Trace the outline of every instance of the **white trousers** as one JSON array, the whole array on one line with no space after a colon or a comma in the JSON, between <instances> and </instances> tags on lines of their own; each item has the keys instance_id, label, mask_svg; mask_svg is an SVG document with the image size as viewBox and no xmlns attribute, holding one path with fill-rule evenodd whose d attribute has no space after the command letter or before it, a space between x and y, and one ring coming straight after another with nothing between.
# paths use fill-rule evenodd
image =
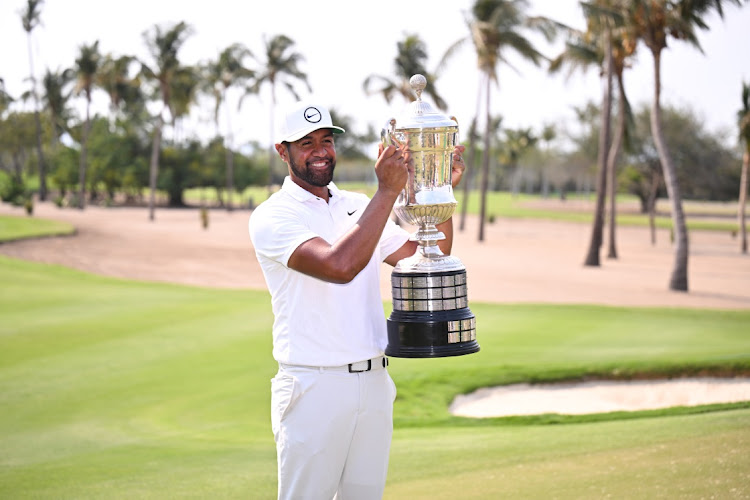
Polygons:
<instances>
[{"instance_id":1,"label":"white trousers","mask_svg":"<svg viewBox=\"0 0 750 500\"><path fill-rule=\"evenodd\" d=\"M392 420L393 404L396 394L395 386L380 358L376 358L370 371L349 374L347 366L333 369L281 365L272 382L271 415L272 427L277 446L279 499L364 500L382 498L387 474L389 452L393 427Z\"/></svg>"}]
</instances>

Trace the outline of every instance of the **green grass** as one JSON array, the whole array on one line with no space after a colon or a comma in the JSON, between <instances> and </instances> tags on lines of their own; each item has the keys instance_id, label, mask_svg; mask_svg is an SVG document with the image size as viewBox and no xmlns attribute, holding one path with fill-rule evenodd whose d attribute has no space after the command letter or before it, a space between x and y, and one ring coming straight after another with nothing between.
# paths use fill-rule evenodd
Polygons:
<instances>
[{"instance_id":1,"label":"green grass","mask_svg":"<svg viewBox=\"0 0 750 500\"><path fill-rule=\"evenodd\" d=\"M515 196L508 192L488 192L487 197L486 213L490 216L509 218L539 219L590 224L593 222L593 208L557 207L546 208L534 202L544 201L540 195L519 194ZM686 216L688 229L732 232L737 230L736 205L728 208L725 204L685 201L682 206ZM619 195L618 202L617 225L649 227L649 215L633 212L633 204L636 200L633 196ZM473 214L480 213L480 201L478 192L471 192L466 212ZM672 223L670 215L658 215L655 219L655 225L659 228L672 228ZM579 199L595 202L595 194L588 196L569 196L568 201ZM669 214L670 208L666 202L658 206L660 214ZM458 213L463 202L463 192L455 193L459 206ZM703 215L710 215L714 218L706 219ZM726 218L722 221L717 217Z\"/></svg>"},{"instance_id":2,"label":"green grass","mask_svg":"<svg viewBox=\"0 0 750 500\"><path fill-rule=\"evenodd\" d=\"M0 258L0 318L0 408L0 498L247 498L244 493L258 489L265 499L275 487L275 453L268 425L269 381L275 366L270 355L270 305L267 293L224 291L110 280L57 267Z\"/></svg>"},{"instance_id":3,"label":"green grass","mask_svg":"<svg viewBox=\"0 0 750 500\"><path fill-rule=\"evenodd\" d=\"M544 199L539 195L519 194L515 196L508 192L488 192L486 214L490 217L539 219L591 224L593 220L593 211L588 209L572 208L543 208L534 203ZM688 200L683 203L683 208L686 214L688 229L730 232L738 230L738 224L736 218L736 204L697 202ZM648 214L632 213L635 197L628 195L622 195L617 198L620 209L617 216L617 224L625 226L649 227ZM268 197L267 187L252 187L245 190L240 196L243 205L251 198L256 206ZM375 190L375 185L360 183L343 183L340 187L365 193L371 196ZM467 213L477 215L480 211L479 192L473 191L468 198ZM672 220L667 214L655 217L655 223L658 228L672 228ZM185 196L192 203L198 203L200 199L200 190L191 190ZM454 218L459 216L464 199L460 190L454 194L459 204ZM581 195L569 195L569 201L584 199L594 202L594 194L589 196ZM668 200L658 204L660 213L669 213ZM211 190L206 190L209 202L215 201L215 196ZM235 203L239 203L236 196Z\"/></svg>"},{"instance_id":4,"label":"green grass","mask_svg":"<svg viewBox=\"0 0 750 500\"><path fill-rule=\"evenodd\" d=\"M0 243L10 241L27 238L49 236L69 235L75 233L75 228L68 223L33 217L23 216L12 216L0 215Z\"/></svg>"},{"instance_id":5,"label":"green grass","mask_svg":"<svg viewBox=\"0 0 750 500\"><path fill-rule=\"evenodd\" d=\"M432 429L396 429L385 499L521 499L682 498L748 498L750 494L750 409L730 412L560 426L548 426L452 428L438 434Z\"/></svg>"},{"instance_id":6,"label":"green grass","mask_svg":"<svg viewBox=\"0 0 750 500\"><path fill-rule=\"evenodd\" d=\"M466 419L451 417L447 408L455 394L471 392L477 388L521 382L543 382L589 378L626 379L646 375L664 377L694 374L750 373L750 311L721 311L654 308L633 308L598 306L511 305L471 304L476 317L481 351L475 355L451 358L411 360L394 368L399 377L400 410L395 417L398 426L466 425ZM576 422L633 416L629 415L567 416L537 416L496 419L502 424L553 422Z\"/></svg>"},{"instance_id":7,"label":"green grass","mask_svg":"<svg viewBox=\"0 0 750 500\"><path fill-rule=\"evenodd\" d=\"M68 499L275 498L275 452L269 421L270 380L276 369L270 352L272 316L267 292L223 290L118 280L0 256L0 498ZM750 365L750 311L720 311L563 306L473 304L482 352L468 356L429 360L392 360L391 372L400 392L395 407L396 424L386 498L580 498L623 497L740 498L750 494L750 404L741 404L586 417L534 417L476 420L449 416L446 403L458 392L496 383L551 380L611 375L748 372Z\"/></svg>"}]
</instances>

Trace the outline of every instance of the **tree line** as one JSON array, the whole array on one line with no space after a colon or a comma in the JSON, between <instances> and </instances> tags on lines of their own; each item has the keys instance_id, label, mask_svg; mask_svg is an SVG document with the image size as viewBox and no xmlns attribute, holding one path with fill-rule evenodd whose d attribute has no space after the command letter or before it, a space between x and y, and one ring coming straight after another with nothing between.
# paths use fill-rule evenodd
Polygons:
<instances>
[{"instance_id":1,"label":"tree line","mask_svg":"<svg viewBox=\"0 0 750 500\"><path fill-rule=\"evenodd\" d=\"M459 229L463 230L468 196L478 189L480 197L479 241L484 240L487 192L492 189L528 190L561 195L595 179L596 209L585 265L599 266L607 216L609 257L616 258L616 193L627 190L640 197L644 211L653 210L656 197L664 191L670 200L675 243L675 260L669 288L687 292L688 240L682 198L728 199L740 189L738 217L743 251L747 248L744 216L750 139L746 83L737 121L745 155L741 173L737 174L738 154L706 131L690 111L663 107L661 100L661 57L669 39L698 45L696 31L708 28L704 18L713 11L723 15L722 4L742 5L741 0L598 0L580 3L587 25L581 31L547 18L528 16L528 2L521 0L476 0L466 15L467 35L454 43L443 56L436 71L426 69L427 47L415 33L396 43L394 71L386 75L372 74L362 83L365 94L381 94L388 103L398 95L412 101L408 78L417 73L427 76L429 96L440 109L446 106L439 92L439 75L465 46L473 49L480 75L476 113L468 131L467 162L470 167L464 180ZM299 88L311 89L293 40L283 34L263 38L263 53L255 55L241 44L231 44L212 60L185 66L179 56L182 45L192 34L192 27L181 21L169 26L156 25L142 34L150 57L144 61L129 55L101 54L97 42L82 45L72 67L55 71L47 68L40 85L36 80L29 50L30 88L23 96L9 96L0 81L0 167L10 175L10 194L25 194L24 174L38 177L37 197L47 200L50 180L57 188L58 196L83 209L87 202L112 201L118 193L130 201L148 203L150 219L154 219L157 192L164 192L170 205L184 204L183 191L190 187L214 187L223 206L233 209L232 194L248 186L277 183L285 174L276 171L274 155L255 143L241 150L234 145L231 123L219 124L220 111L230 105L229 90L240 91L238 106L267 86L271 97L270 129L279 88L298 98ZM552 123L540 130L503 128L502 117L490 114L491 98L511 52L553 73L594 67L605 82L600 102L577 110L582 133L567 138L575 150L563 151L554 147L562 132ZM632 111L623 84L630 62L640 46L652 55L655 80L651 108ZM210 98L214 104L215 137L207 142L181 138L183 122L199 98ZM362 135L350 134L336 144L341 159L355 161L367 159L363 148L374 141L373 129ZM33 31L40 25L43 0L28 0L20 18L30 44ZM533 33L541 33L549 42L563 36L566 46L558 56L549 59L530 41ZM109 98L109 116L90 116L93 92L105 92ZM69 101L77 95L86 103L84 118L74 116ZM14 101L33 102L33 112L15 111ZM163 141L164 127L171 126L172 140ZM347 124L352 120L333 111L337 122Z\"/></svg>"}]
</instances>

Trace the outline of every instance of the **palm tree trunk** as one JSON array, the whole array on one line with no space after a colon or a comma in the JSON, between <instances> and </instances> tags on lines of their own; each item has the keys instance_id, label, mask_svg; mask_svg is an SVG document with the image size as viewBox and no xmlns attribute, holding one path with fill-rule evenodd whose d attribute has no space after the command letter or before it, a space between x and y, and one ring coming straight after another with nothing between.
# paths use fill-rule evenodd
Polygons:
<instances>
[{"instance_id":1,"label":"palm tree trunk","mask_svg":"<svg viewBox=\"0 0 750 500\"><path fill-rule=\"evenodd\" d=\"M608 184L609 211L608 238L608 252L607 257L611 259L618 259L616 244L616 213L617 177L616 173L617 169L617 161L625 133L626 119L625 93L622 74L618 73L617 78L619 94L619 99L618 118L617 125L607 160Z\"/></svg>"},{"instance_id":2,"label":"palm tree trunk","mask_svg":"<svg viewBox=\"0 0 750 500\"><path fill-rule=\"evenodd\" d=\"M79 183L78 204L78 208L82 210L85 208L86 203L85 199L86 193L87 156L87 145L90 127L90 97L87 102L86 113L86 119L82 133L80 161L79 168Z\"/></svg>"},{"instance_id":3,"label":"palm tree trunk","mask_svg":"<svg viewBox=\"0 0 750 500\"><path fill-rule=\"evenodd\" d=\"M649 218L649 223L652 246L656 244L656 230L655 223L656 201L660 180L657 174L654 174L647 202Z\"/></svg>"},{"instance_id":4,"label":"palm tree trunk","mask_svg":"<svg viewBox=\"0 0 750 500\"><path fill-rule=\"evenodd\" d=\"M521 184L519 168L516 162L512 162L508 165L510 173L511 190L512 198L517 198L520 190L520 184Z\"/></svg>"},{"instance_id":5,"label":"palm tree trunk","mask_svg":"<svg viewBox=\"0 0 750 500\"><path fill-rule=\"evenodd\" d=\"M458 231L463 231L465 227L465 221L468 207L470 190L474 172L474 162L476 155L476 129L477 117L475 116L470 127L469 140L469 151L466 164L467 170L463 179L463 201L461 207L461 214Z\"/></svg>"},{"instance_id":6,"label":"palm tree trunk","mask_svg":"<svg viewBox=\"0 0 750 500\"><path fill-rule=\"evenodd\" d=\"M465 227L465 221L467 213L471 182L474 176L474 169L476 154L476 150L477 126L481 109L481 95L482 83L481 78L478 86L475 116L469 130L469 153L467 158L468 162L466 166L468 170L463 186L463 201L461 209L461 214L459 226L459 231L463 231Z\"/></svg>"},{"instance_id":7,"label":"palm tree trunk","mask_svg":"<svg viewBox=\"0 0 750 500\"><path fill-rule=\"evenodd\" d=\"M159 165L158 163L161 144L161 139L163 123L162 113L159 113L155 127L152 148L152 152L150 161L149 184L150 189L149 198L149 220L154 220L155 216L155 196Z\"/></svg>"},{"instance_id":8,"label":"palm tree trunk","mask_svg":"<svg viewBox=\"0 0 750 500\"><path fill-rule=\"evenodd\" d=\"M227 203L226 208L230 213L233 209L232 200L232 194L234 190L234 157L232 149L233 139L230 114L228 111L226 114L227 134L225 140L225 153L226 169ZM227 93L225 89L222 93L224 102L227 103Z\"/></svg>"},{"instance_id":9,"label":"palm tree trunk","mask_svg":"<svg viewBox=\"0 0 750 500\"><path fill-rule=\"evenodd\" d=\"M738 223L740 235L740 247L741 253L745 254L748 253L748 248L746 224L746 203L748 184L748 170L750 162L750 143L749 141L743 155L743 162L740 180L740 189L738 207Z\"/></svg>"},{"instance_id":10,"label":"palm tree trunk","mask_svg":"<svg viewBox=\"0 0 750 500\"><path fill-rule=\"evenodd\" d=\"M233 211L232 198L232 194L234 190L234 157L233 152L230 147L225 148L225 153L227 169L226 190L227 188L227 201L226 208L229 212Z\"/></svg>"},{"instance_id":11,"label":"palm tree trunk","mask_svg":"<svg viewBox=\"0 0 750 500\"><path fill-rule=\"evenodd\" d=\"M676 291L688 291L688 236L680 191L674 166L663 135L660 102L660 51L653 51L654 67L654 96L651 115L651 125L652 133L662 167L665 183L671 204L671 212L675 242L675 259L668 289Z\"/></svg>"},{"instance_id":12,"label":"palm tree trunk","mask_svg":"<svg viewBox=\"0 0 750 500\"><path fill-rule=\"evenodd\" d=\"M488 186L489 167L491 118L490 109L490 80L489 75L485 75L486 79L485 86L486 93L485 100L485 109L486 119L484 135L484 148L482 160L482 175L480 187L480 215L478 241L484 241L484 229L486 217L486 202Z\"/></svg>"},{"instance_id":13,"label":"palm tree trunk","mask_svg":"<svg viewBox=\"0 0 750 500\"><path fill-rule=\"evenodd\" d=\"M606 52L607 56L605 74L605 82L602 101L602 112L597 164L598 166L597 191L594 218L590 242L584 265L595 267L600 266L600 250L603 240L603 227L604 223L607 180L607 156L609 148L610 134L612 74L611 45L608 41Z\"/></svg>"},{"instance_id":14,"label":"palm tree trunk","mask_svg":"<svg viewBox=\"0 0 750 500\"><path fill-rule=\"evenodd\" d=\"M47 197L46 165L42 147L42 142L41 135L42 137L40 118L39 116L38 105L34 115L35 116L36 136L36 145L38 157L38 167L40 184L39 191L39 197L40 201L45 201Z\"/></svg>"},{"instance_id":15,"label":"palm tree trunk","mask_svg":"<svg viewBox=\"0 0 750 500\"><path fill-rule=\"evenodd\" d=\"M27 39L30 73L32 88L32 93L34 101L34 113L36 140L36 145L38 161L38 167L40 184L39 191L39 201L45 201L47 196L46 167L42 146L42 134L41 123L39 113L39 98L36 86L36 80L33 69L33 62L31 37L30 32Z\"/></svg>"}]
</instances>

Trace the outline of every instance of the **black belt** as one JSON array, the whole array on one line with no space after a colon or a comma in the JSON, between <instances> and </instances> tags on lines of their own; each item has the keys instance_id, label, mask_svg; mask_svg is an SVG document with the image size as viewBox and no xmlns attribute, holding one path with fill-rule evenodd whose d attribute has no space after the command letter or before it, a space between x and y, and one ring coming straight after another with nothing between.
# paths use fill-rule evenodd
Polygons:
<instances>
[{"instance_id":1,"label":"black belt","mask_svg":"<svg viewBox=\"0 0 750 500\"><path fill-rule=\"evenodd\" d=\"M379 357L339 366L319 366L297 365L292 365L279 362L280 366L295 369L302 369L322 371L345 371L349 373L361 373L384 368L389 365L389 361L387 357L383 356L379 356Z\"/></svg>"},{"instance_id":2,"label":"black belt","mask_svg":"<svg viewBox=\"0 0 750 500\"><path fill-rule=\"evenodd\" d=\"M348 364L348 373L358 373L370 371L373 369L373 359L366 360L367 365L366 368L359 366L366 362L365 361L357 363ZM388 366L389 362L388 358L384 356L375 359L376 362L375 365L382 364L382 369Z\"/></svg>"}]
</instances>

